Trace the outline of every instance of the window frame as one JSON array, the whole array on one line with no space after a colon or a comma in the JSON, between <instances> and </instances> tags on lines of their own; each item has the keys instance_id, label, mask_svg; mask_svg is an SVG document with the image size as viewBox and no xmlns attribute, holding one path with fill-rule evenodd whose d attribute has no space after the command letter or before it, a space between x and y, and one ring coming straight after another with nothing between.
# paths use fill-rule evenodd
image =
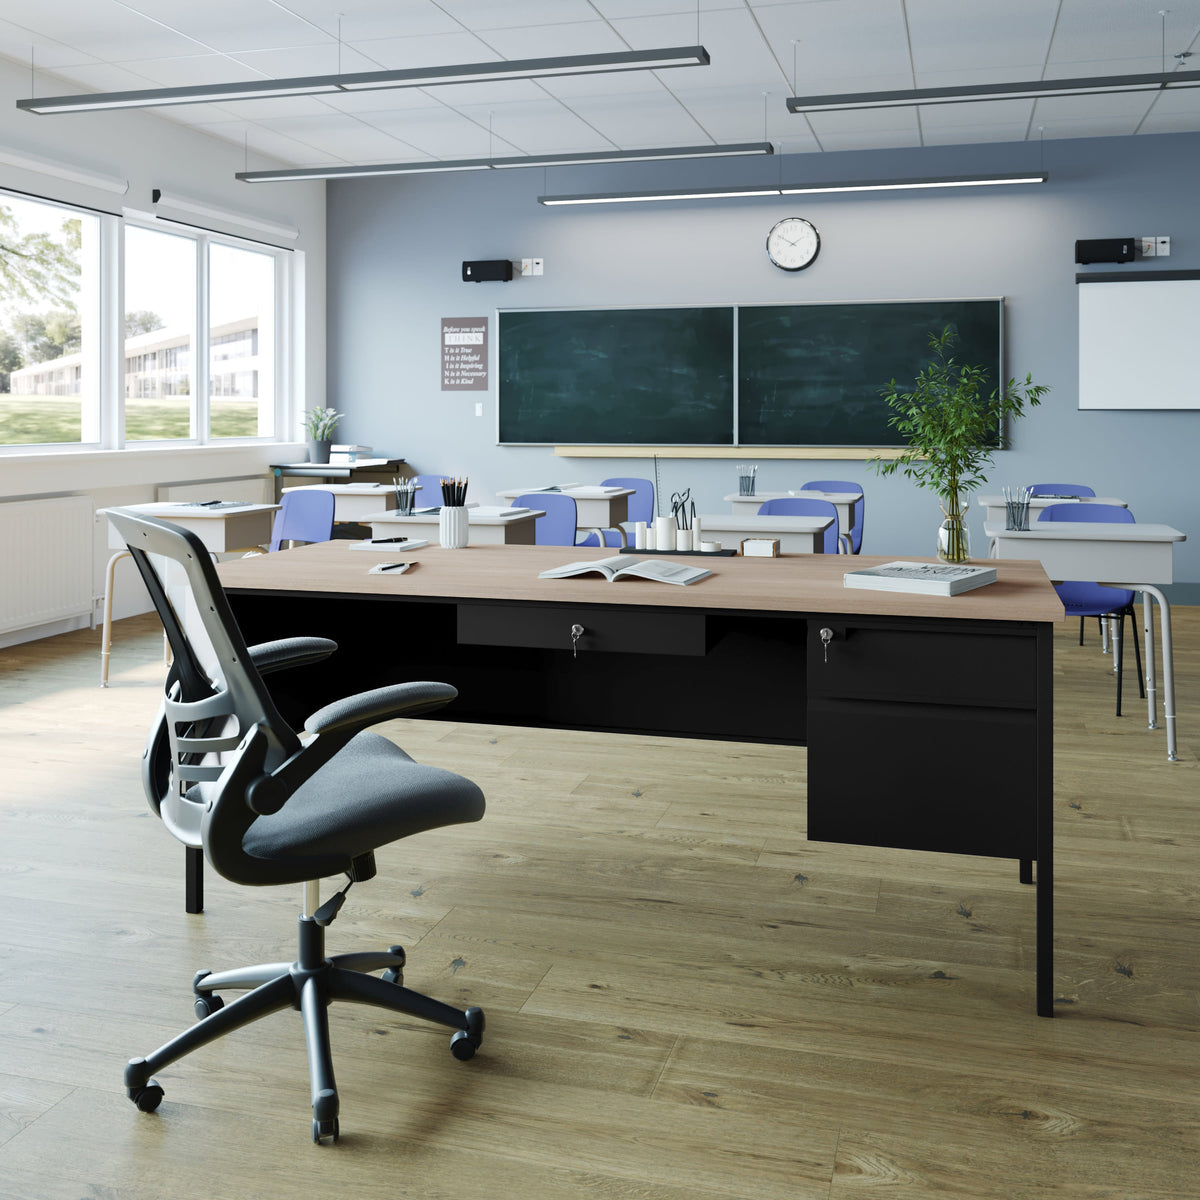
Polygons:
<instances>
[{"instance_id":1,"label":"window frame","mask_svg":"<svg viewBox=\"0 0 1200 1200\"><path fill-rule=\"evenodd\" d=\"M94 411L82 413L81 433L95 429L99 438L75 443L42 443L0 444L0 458L37 455L205 448L227 449L296 441L286 433L299 419L298 401L293 392L298 373L295 357L298 352L293 317L302 299L295 294L303 277L295 249L251 238L231 235L129 209L119 214L0 186L0 204L8 196L99 219L99 247L98 319ZM196 305L192 344L194 366L191 437L127 441L125 434L125 355L124 351L125 231L129 226L192 240L196 266ZM211 256L208 249L215 244L267 255L274 259L274 348L273 436L210 437L208 285Z\"/></svg>"}]
</instances>

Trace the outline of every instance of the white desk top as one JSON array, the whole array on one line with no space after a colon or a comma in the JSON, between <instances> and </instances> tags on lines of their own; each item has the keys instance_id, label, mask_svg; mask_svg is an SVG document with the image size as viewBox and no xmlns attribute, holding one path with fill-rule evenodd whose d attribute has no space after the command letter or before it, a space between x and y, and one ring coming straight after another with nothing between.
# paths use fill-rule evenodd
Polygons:
<instances>
[{"instance_id":1,"label":"white desk top","mask_svg":"<svg viewBox=\"0 0 1200 1200\"><path fill-rule=\"evenodd\" d=\"M578 483L556 484L558 492L579 499L611 499L635 494L633 489ZM544 488L510 488L498 492L497 497L509 499L528 494L535 494L539 491L548 492L548 489Z\"/></svg>"},{"instance_id":2,"label":"white desk top","mask_svg":"<svg viewBox=\"0 0 1200 1200\"><path fill-rule=\"evenodd\" d=\"M769 515L748 514L702 514L697 517L703 533L713 532L745 531L751 535L763 535L774 532L809 533L823 531L833 523L834 518L825 516Z\"/></svg>"},{"instance_id":3,"label":"white desk top","mask_svg":"<svg viewBox=\"0 0 1200 1200\"><path fill-rule=\"evenodd\" d=\"M352 482L350 483L331 483L307 485L297 485L280 489L282 493L303 490L318 490L330 492L336 495L346 495L355 496L365 494L369 495L374 492L387 493L395 492L392 484L381 482Z\"/></svg>"},{"instance_id":4,"label":"white desk top","mask_svg":"<svg viewBox=\"0 0 1200 1200\"><path fill-rule=\"evenodd\" d=\"M277 511L280 506L275 504L264 504L247 502L219 508L204 502L160 501L127 505L115 506L145 515L165 519L221 519L253 513Z\"/></svg>"},{"instance_id":5,"label":"white desk top","mask_svg":"<svg viewBox=\"0 0 1200 1200\"><path fill-rule=\"evenodd\" d=\"M1175 543L1186 540L1186 535L1172 527L1159 524L1074 522L1054 521L1050 522L1031 522L1031 529L1023 531L1006 530L1002 522L984 523L985 534L994 541L998 558L1035 558L1041 561L1050 580L1080 580L1134 587L1140 584L1160 585L1173 582L1173 551Z\"/></svg>"},{"instance_id":6,"label":"white desk top","mask_svg":"<svg viewBox=\"0 0 1200 1200\"><path fill-rule=\"evenodd\" d=\"M758 491L751 495L744 495L740 493L732 493L722 497L726 502L745 503L762 503L771 499L797 498L826 500L831 503L848 505L856 503L863 495L862 491L845 492L825 492L809 489L798 489L786 491Z\"/></svg>"},{"instance_id":7,"label":"white desk top","mask_svg":"<svg viewBox=\"0 0 1200 1200\"><path fill-rule=\"evenodd\" d=\"M479 512L478 507L467 505L468 524L472 525L505 525L540 517L545 515L544 511L533 509L523 509L501 515L487 511ZM362 518L363 523L382 524L408 524L437 525L439 520L439 512L415 512L409 515L402 515L394 510L368 514Z\"/></svg>"},{"instance_id":8,"label":"white desk top","mask_svg":"<svg viewBox=\"0 0 1200 1200\"><path fill-rule=\"evenodd\" d=\"M1031 523L1030 529L1022 531L1008 530L998 523L985 523L984 530L987 537L1035 541L1068 540L1077 541L1166 542L1186 541L1186 534L1172 527L1162 524L1048 521Z\"/></svg>"},{"instance_id":9,"label":"white desk top","mask_svg":"<svg viewBox=\"0 0 1200 1200\"><path fill-rule=\"evenodd\" d=\"M1052 505L1066 503L1104 504L1125 508L1129 507L1126 500L1110 497L1074 497L1030 496L1028 502L1030 509L1041 509ZM977 495L970 502L980 507L1005 509L1006 499L1001 495Z\"/></svg>"}]
</instances>

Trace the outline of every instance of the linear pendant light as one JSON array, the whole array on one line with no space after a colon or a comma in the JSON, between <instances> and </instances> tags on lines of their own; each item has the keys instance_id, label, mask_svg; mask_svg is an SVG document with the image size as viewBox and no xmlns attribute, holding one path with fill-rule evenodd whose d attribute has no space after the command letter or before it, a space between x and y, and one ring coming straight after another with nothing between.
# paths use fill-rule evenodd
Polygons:
<instances>
[{"instance_id":1,"label":"linear pendant light","mask_svg":"<svg viewBox=\"0 0 1200 1200\"><path fill-rule=\"evenodd\" d=\"M787 98L786 107L793 114L864 110L921 105L963 103L1131 92L1147 92L1200 86L1200 71L1187 71L1047 80L1003 84L954 86L908 90L825 95Z\"/></svg>"},{"instance_id":2,"label":"linear pendant light","mask_svg":"<svg viewBox=\"0 0 1200 1200\"><path fill-rule=\"evenodd\" d=\"M437 160L398 163L337 166L322 168L288 168L236 173L236 179L248 182L268 182L346 178L546 166L633 162L668 159L706 158L774 154L771 142L710 145L555 155L521 156L485 159Z\"/></svg>"},{"instance_id":3,"label":"linear pendant light","mask_svg":"<svg viewBox=\"0 0 1200 1200\"><path fill-rule=\"evenodd\" d=\"M696 188L660 191L581 194L538 197L539 203L549 206L749 197L754 196L835 193L1028 184L1047 182L1048 176L1045 172L952 177L937 177L833 183L791 184L717 188Z\"/></svg>"},{"instance_id":4,"label":"linear pendant light","mask_svg":"<svg viewBox=\"0 0 1200 1200\"><path fill-rule=\"evenodd\" d=\"M479 63L448 66L296 78L21 99L16 102L18 108L34 113L82 112L275 97L328 94L377 89L427 87L466 83L710 65L709 55L702 46Z\"/></svg>"}]
</instances>

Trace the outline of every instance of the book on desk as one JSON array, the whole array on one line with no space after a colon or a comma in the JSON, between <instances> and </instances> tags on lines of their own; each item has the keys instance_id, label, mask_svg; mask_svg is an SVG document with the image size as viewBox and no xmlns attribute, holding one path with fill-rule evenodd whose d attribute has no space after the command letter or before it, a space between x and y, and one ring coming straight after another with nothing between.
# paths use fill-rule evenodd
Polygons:
<instances>
[{"instance_id":1,"label":"book on desk","mask_svg":"<svg viewBox=\"0 0 1200 1200\"><path fill-rule=\"evenodd\" d=\"M690 585L713 574L708 569L658 559L625 561L620 555L604 559L575 562L540 572L538 577L547 579L571 577L593 573L601 574L608 582L614 582L623 578L644 578L658 582L682 585Z\"/></svg>"},{"instance_id":2,"label":"book on desk","mask_svg":"<svg viewBox=\"0 0 1200 1200\"><path fill-rule=\"evenodd\" d=\"M845 587L951 596L982 587L995 582L998 573L994 567L985 567L939 563L935 564L906 561L896 561L877 566L846 572L843 577Z\"/></svg>"}]
</instances>

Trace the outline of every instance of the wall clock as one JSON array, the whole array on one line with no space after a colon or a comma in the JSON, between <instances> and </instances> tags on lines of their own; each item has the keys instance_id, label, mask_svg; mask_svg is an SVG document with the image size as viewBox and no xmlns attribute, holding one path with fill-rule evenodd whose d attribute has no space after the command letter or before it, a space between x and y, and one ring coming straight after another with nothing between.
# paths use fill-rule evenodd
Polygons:
<instances>
[{"instance_id":1,"label":"wall clock","mask_svg":"<svg viewBox=\"0 0 1200 1200\"><path fill-rule=\"evenodd\" d=\"M808 267L816 258L820 248L820 239L816 228L804 218L792 217L780 220L769 231L766 241L767 253L772 263L783 270L798 271Z\"/></svg>"}]
</instances>

